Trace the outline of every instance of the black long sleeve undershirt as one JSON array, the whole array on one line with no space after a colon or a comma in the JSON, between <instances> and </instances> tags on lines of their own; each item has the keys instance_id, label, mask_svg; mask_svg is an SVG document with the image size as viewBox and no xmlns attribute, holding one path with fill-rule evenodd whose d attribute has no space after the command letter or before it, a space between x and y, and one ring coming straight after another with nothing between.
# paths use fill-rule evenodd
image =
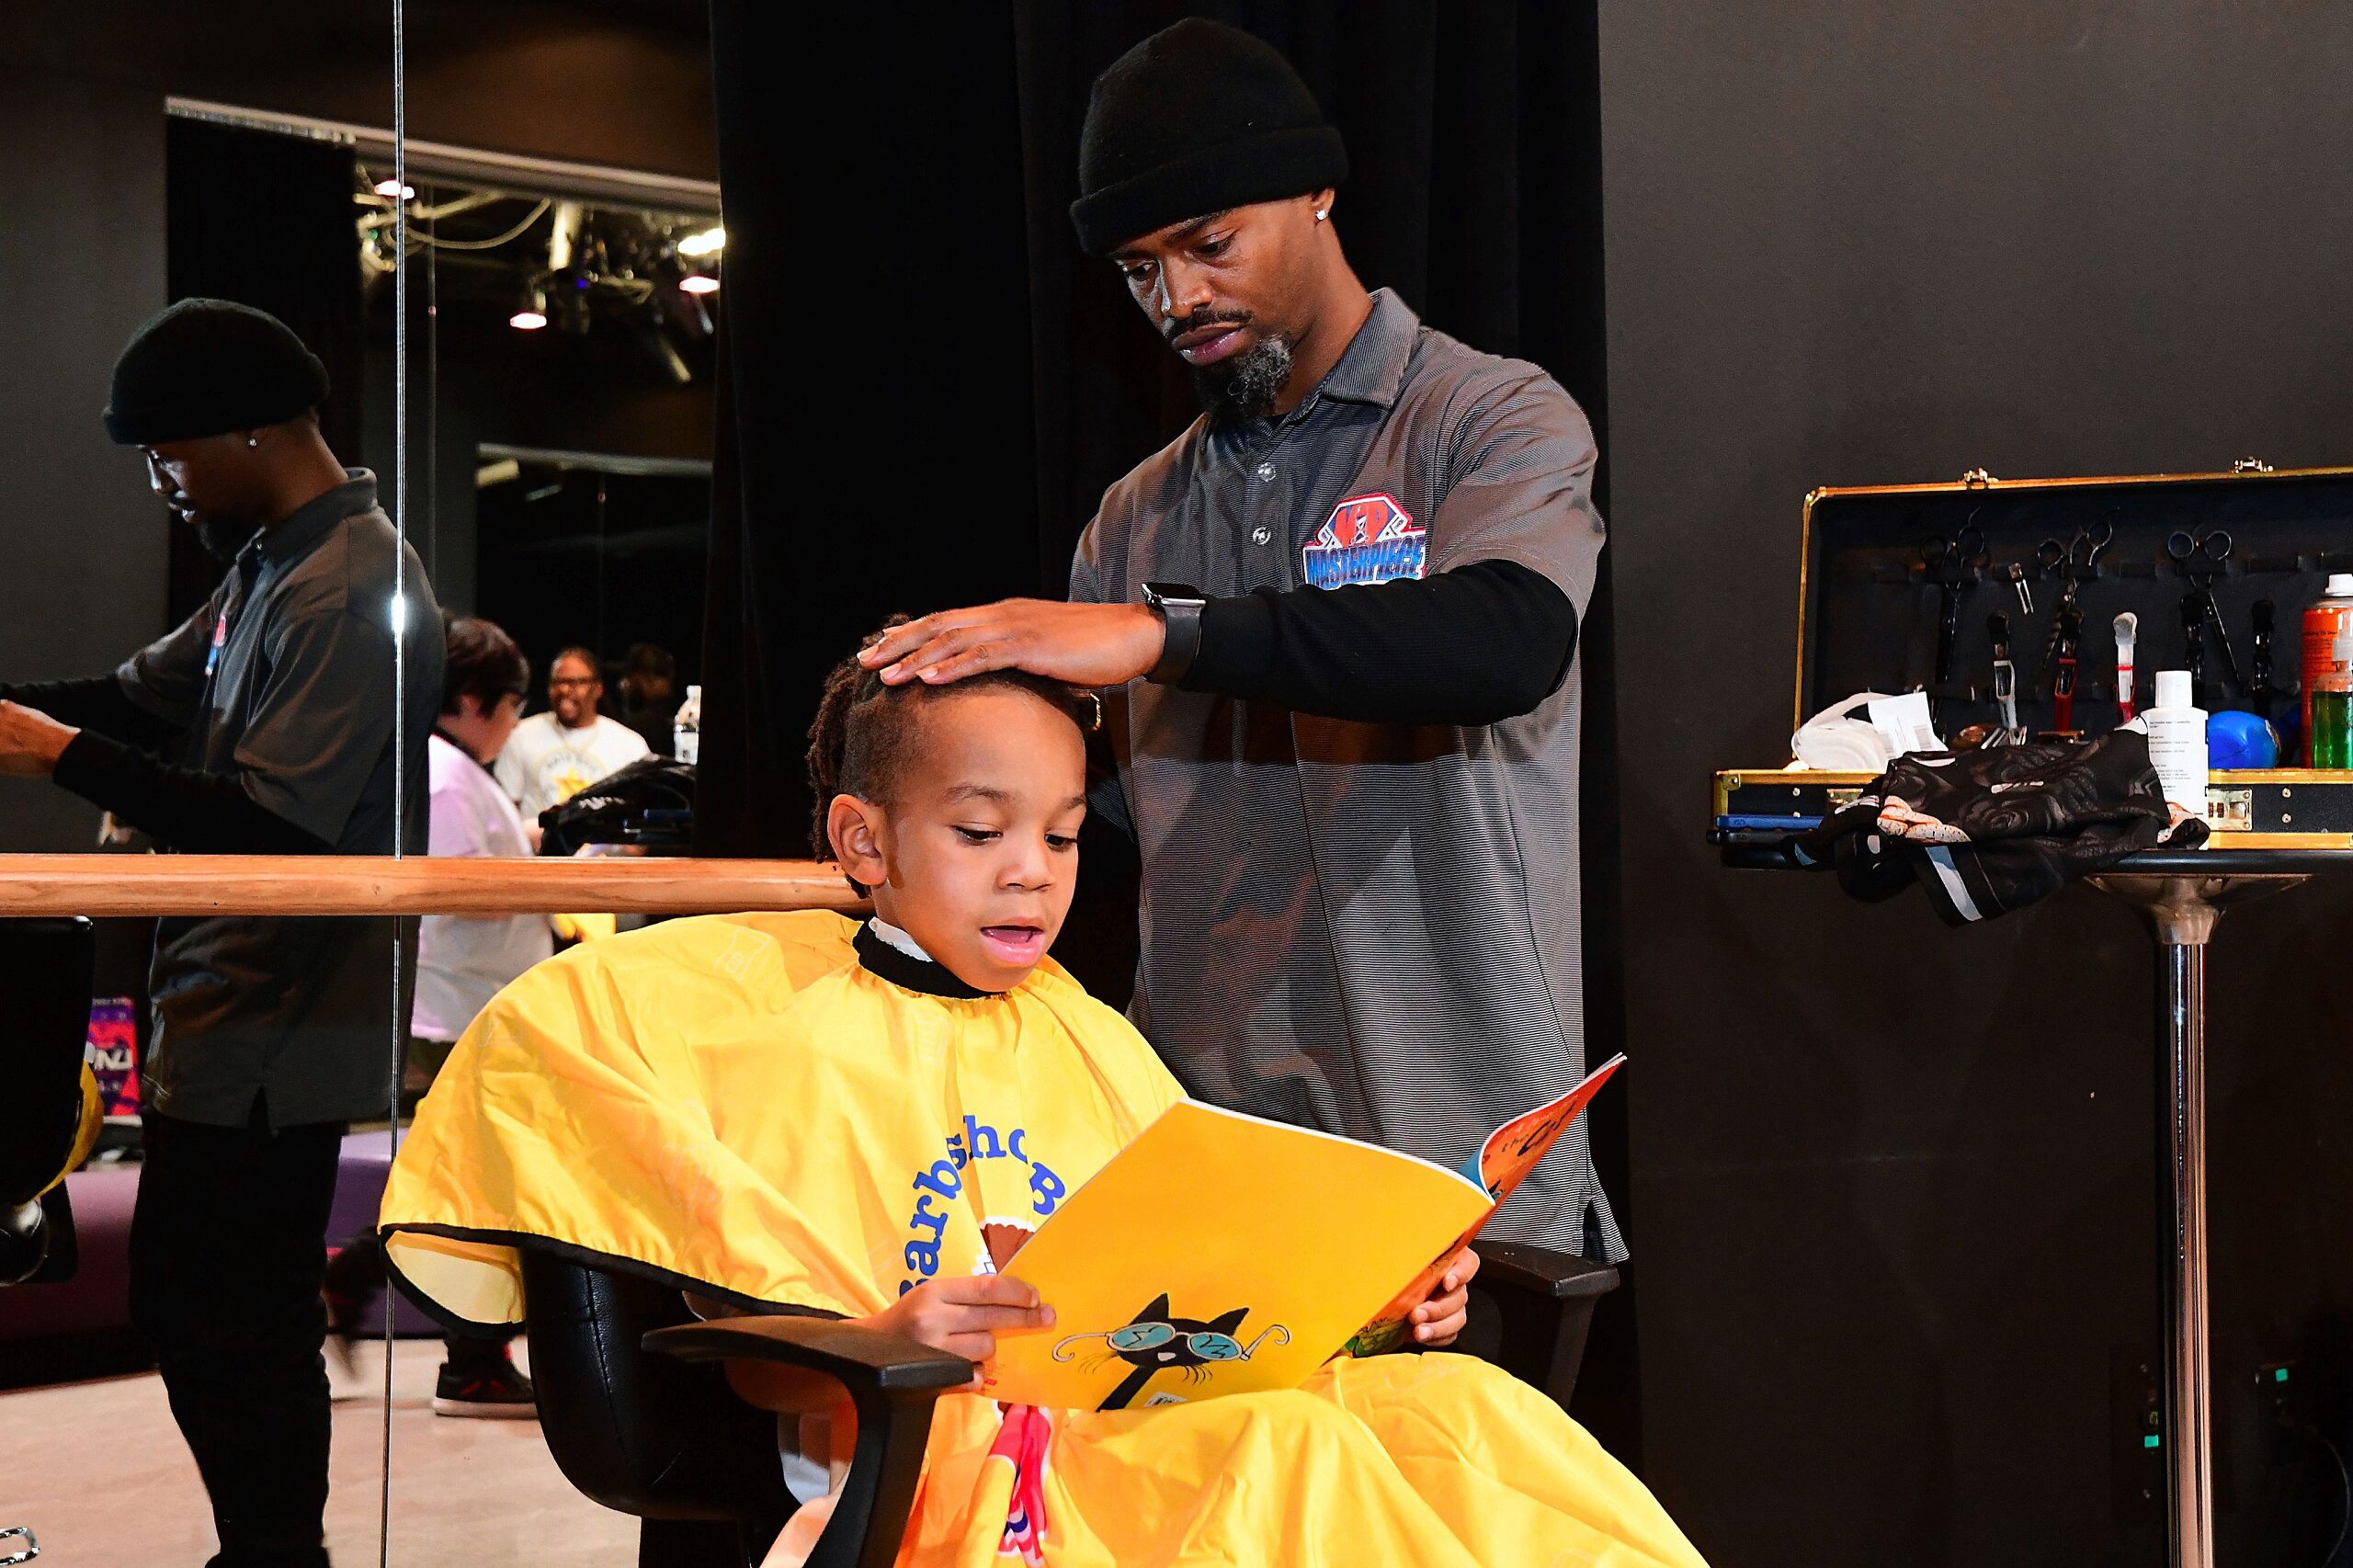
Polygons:
<instances>
[{"instance_id":1,"label":"black long sleeve undershirt","mask_svg":"<svg viewBox=\"0 0 2353 1568\"><path fill-rule=\"evenodd\" d=\"M0 685L0 698L42 712L68 726L97 733L145 750L161 746L179 732L177 727L133 704L119 680L111 675L67 680Z\"/></svg>"},{"instance_id":2,"label":"black long sleeve undershirt","mask_svg":"<svg viewBox=\"0 0 2353 1568\"><path fill-rule=\"evenodd\" d=\"M1552 580L1516 562L1489 559L1421 579L1336 588L1262 589L1244 597L1210 600L1202 611L1200 649L1179 687L1273 703L1301 713L1359 722L1482 726L1529 712L1562 686L1574 653L1578 623L1574 604Z\"/></svg>"},{"instance_id":3,"label":"black long sleeve undershirt","mask_svg":"<svg viewBox=\"0 0 2353 1568\"><path fill-rule=\"evenodd\" d=\"M143 831L166 847L191 853L330 854L334 846L255 801L234 774L218 775L165 765L97 730L85 728L66 746L56 766L54 781Z\"/></svg>"},{"instance_id":4,"label":"black long sleeve undershirt","mask_svg":"<svg viewBox=\"0 0 2353 1568\"><path fill-rule=\"evenodd\" d=\"M0 687L0 698L36 710L81 732L59 757L54 780L171 848L195 853L331 854L333 846L256 803L233 775L217 775L165 765L144 754L178 734L178 727L138 707L113 676Z\"/></svg>"}]
</instances>

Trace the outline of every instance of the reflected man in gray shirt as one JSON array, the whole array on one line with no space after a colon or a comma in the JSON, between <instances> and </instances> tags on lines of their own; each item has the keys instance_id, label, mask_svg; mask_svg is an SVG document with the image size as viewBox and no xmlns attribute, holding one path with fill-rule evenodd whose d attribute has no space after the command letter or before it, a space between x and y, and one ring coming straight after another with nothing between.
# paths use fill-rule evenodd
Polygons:
<instances>
[{"instance_id":1,"label":"reflected man in gray shirt","mask_svg":"<svg viewBox=\"0 0 2353 1568\"><path fill-rule=\"evenodd\" d=\"M188 621L103 676L0 687L0 773L50 777L175 851L262 854L384 854L426 846L426 747L438 705L443 654L439 615L420 563L377 506L373 476L345 469L322 438L315 410L328 393L324 368L275 317L221 301L188 301L142 327L118 362L106 423L116 441L142 449L153 490L232 566L218 590ZM393 999L396 969L404 996L415 957L391 918L303 919L235 916L160 921L151 978L156 1017L142 1083L144 1161L131 1245L134 1320L153 1342L171 1405L210 1492L222 1550L215 1565L324 1563L330 1393L323 1362L324 1237L345 1125L385 1110L400 1026ZM395 696L395 629L407 682Z\"/></svg>"}]
</instances>

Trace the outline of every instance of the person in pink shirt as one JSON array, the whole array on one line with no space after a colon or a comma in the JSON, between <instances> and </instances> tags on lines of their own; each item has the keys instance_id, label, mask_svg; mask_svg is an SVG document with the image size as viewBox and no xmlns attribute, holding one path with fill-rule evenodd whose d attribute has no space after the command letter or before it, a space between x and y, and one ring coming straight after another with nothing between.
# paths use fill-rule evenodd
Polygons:
<instances>
[{"instance_id":1,"label":"person in pink shirt","mask_svg":"<svg viewBox=\"0 0 2353 1568\"><path fill-rule=\"evenodd\" d=\"M490 769L519 721L529 680L529 664L505 630L485 619L444 615L447 642L442 705L429 744L430 824L427 852L436 857L528 857L534 852L517 806ZM455 1040L497 992L553 950L553 929L544 915L485 917L427 915L421 922L404 1099L427 1090ZM450 1335L434 1400L437 1415L531 1419L537 1413L529 1380L513 1365L505 1340ZM329 1348L349 1371L350 1341L363 1331L363 1309L386 1283L381 1246L372 1233L355 1237L337 1252L328 1269Z\"/></svg>"}]
</instances>

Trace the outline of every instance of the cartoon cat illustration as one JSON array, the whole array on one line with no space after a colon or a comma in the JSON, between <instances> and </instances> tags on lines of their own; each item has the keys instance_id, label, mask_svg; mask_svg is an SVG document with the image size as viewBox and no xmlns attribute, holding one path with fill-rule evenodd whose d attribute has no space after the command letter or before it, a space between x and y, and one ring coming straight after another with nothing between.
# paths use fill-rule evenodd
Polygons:
<instances>
[{"instance_id":1,"label":"cartoon cat illustration","mask_svg":"<svg viewBox=\"0 0 2353 1568\"><path fill-rule=\"evenodd\" d=\"M1273 1335L1278 1346L1288 1344L1291 1335L1282 1324L1270 1324L1245 1346L1233 1335L1251 1310L1247 1307L1233 1309L1207 1321L1176 1317L1171 1314L1169 1297L1165 1291L1123 1327L1104 1333L1074 1335L1054 1345L1052 1355L1056 1361L1069 1361L1078 1353L1071 1347L1088 1340L1101 1340L1108 1356L1114 1356L1134 1369L1097 1408L1105 1411L1127 1408L1157 1372L1182 1369L1192 1383L1205 1381L1211 1364L1248 1359Z\"/></svg>"}]
</instances>

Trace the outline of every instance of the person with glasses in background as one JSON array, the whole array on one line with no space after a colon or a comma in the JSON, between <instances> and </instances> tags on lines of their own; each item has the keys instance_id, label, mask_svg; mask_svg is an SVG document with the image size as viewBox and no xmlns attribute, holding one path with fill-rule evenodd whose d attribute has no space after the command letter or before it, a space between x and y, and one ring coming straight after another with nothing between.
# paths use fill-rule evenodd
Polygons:
<instances>
[{"instance_id":1,"label":"person with glasses in background","mask_svg":"<svg viewBox=\"0 0 2353 1568\"><path fill-rule=\"evenodd\" d=\"M517 803L534 848L540 838L539 814L652 752L641 734L599 711L605 690L597 654L583 646L572 646L560 652L551 665L548 687L549 710L522 720L498 756L494 770L498 781Z\"/></svg>"}]
</instances>

